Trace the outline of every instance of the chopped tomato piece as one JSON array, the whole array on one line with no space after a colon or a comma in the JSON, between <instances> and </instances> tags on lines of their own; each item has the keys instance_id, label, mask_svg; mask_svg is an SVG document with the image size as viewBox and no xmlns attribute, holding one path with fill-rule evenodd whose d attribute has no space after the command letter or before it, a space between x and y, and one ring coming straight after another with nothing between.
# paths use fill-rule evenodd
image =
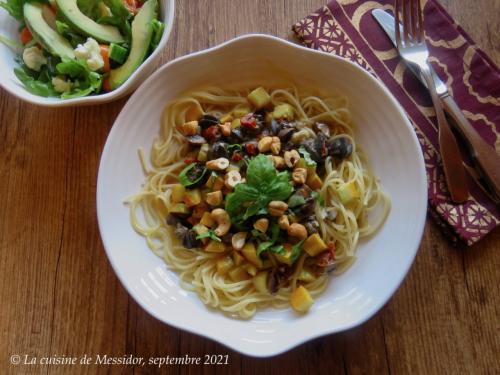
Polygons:
<instances>
[{"instance_id":1,"label":"chopped tomato piece","mask_svg":"<svg viewBox=\"0 0 500 375\"><path fill-rule=\"evenodd\" d=\"M197 161L196 158L190 157L192 158L186 158L184 161L185 164L191 164L196 162Z\"/></svg>"},{"instance_id":2,"label":"chopped tomato piece","mask_svg":"<svg viewBox=\"0 0 500 375\"><path fill-rule=\"evenodd\" d=\"M249 155L253 156L256 155L256 148L255 144L251 143L247 143L245 146L246 151Z\"/></svg>"},{"instance_id":3,"label":"chopped tomato piece","mask_svg":"<svg viewBox=\"0 0 500 375\"><path fill-rule=\"evenodd\" d=\"M240 121L241 125L242 126L248 128L254 129L257 127L257 123L256 119L253 114L253 112L242 117Z\"/></svg>"},{"instance_id":4,"label":"chopped tomato piece","mask_svg":"<svg viewBox=\"0 0 500 375\"><path fill-rule=\"evenodd\" d=\"M219 127L214 125L203 130L202 133L203 137L209 140L213 140L218 137L219 133Z\"/></svg>"},{"instance_id":5,"label":"chopped tomato piece","mask_svg":"<svg viewBox=\"0 0 500 375\"><path fill-rule=\"evenodd\" d=\"M240 153L236 151L233 154L231 159L236 162L241 160L243 159Z\"/></svg>"},{"instance_id":6,"label":"chopped tomato piece","mask_svg":"<svg viewBox=\"0 0 500 375\"><path fill-rule=\"evenodd\" d=\"M32 35L30 31L27 27L24 27L21 32L20 35L20 39L22 43L22 44L26 44L33 39Z\"/></svg>"}]
</instances>

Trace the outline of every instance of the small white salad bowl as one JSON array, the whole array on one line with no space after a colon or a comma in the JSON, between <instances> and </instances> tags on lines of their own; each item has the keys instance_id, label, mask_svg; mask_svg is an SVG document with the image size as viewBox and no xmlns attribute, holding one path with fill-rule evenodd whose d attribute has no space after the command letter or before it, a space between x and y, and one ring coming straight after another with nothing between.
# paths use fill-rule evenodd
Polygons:
<instances>
[{"instance_id":1,"label":"small white salad bowl","mask_svg":"<svg viewBox=\"0 0 500 375\"><path fill-rule=\"evenodd\" d=\"M389 299L400 285L415 257L424 228L427 200L426 178L422 153L416 136L402 109L386 88L367 72L353 63L329 54L308 49L268 35L244 35L216 47L180 58L167 64L146 80L127 102L112 128L103 151L97 182L97 213L103 244L113 268L127 290L145 310L158 319L172 326L210 338L244 354L259 357L273 356L314 338L358 326L374 315ZM328 288L319 296L307 314L299 315L290 308L284 310L268 309L259 311L248 321L231 318L218 311L207 308L194 293L188 292L180 287L177 274L149 249L144 239L131 228L128 207L123 203L124 199L138 192L144 177L136 149L143 148L148 156L153 139L159 134L161 113L165 105L183 92L206 84L254 87L280 81L329 91L334 90L347 96L357 129L356 138L366 154L384 189L392 198L392 208L383 228L374 236L358 245L357 260L347 272L331 279Z\"/></svg>"},{"instance_id":2,"label":"small white salad bowl","mask_svg":"<svg viewBox=\"0 0 500 375\"><path fill-rule=\"evenodd\" d=\"M159 19L165 23L165 30L158 46L152 53L139 67L124 84L112 92L89 96L71 99L63 99L52 97L43 97L32 94L25 89L23 85L14 74L14 68L18 66L15 60L18 53L0 42L0 86L17 97L23 100L36 105L51 107L63 107L102 104L116 100L130 93L138 87L153 71L169 38L173 26L174 14L174 0L159 0L160 10ZM4 36L13 40L19 41L19 22L12 17L2 8L0 8L0 35Z\"/></svg>"}]
</instances>

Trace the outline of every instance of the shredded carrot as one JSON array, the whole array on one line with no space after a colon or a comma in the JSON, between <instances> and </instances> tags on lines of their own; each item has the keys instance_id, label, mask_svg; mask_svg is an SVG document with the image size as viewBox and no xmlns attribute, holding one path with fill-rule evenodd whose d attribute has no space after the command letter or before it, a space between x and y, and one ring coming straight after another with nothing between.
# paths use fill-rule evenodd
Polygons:
<instances>
[{"instance_id":1,"label":"shredded carrot","mask_svg":"<svg viewBox=\"0 0 500 375\"><path fill-rule=\"evenodd\" d=\"M109 46L107 45L100 45L100 52L104 62L103 70L105 73L110 71L109 49Z\"/></svg>"}]
</instances>

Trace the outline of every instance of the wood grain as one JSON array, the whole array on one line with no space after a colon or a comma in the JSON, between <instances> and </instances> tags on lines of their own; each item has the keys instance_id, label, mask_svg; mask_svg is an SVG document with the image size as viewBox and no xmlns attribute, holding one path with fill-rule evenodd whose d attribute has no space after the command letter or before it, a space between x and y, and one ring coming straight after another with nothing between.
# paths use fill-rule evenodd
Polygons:
<instances>
[{"instance_id":1,"label":"wood grain","mask_svg":"<svg viewBox=\"0 0 500 375\"><path fill-rule=\"evenodd\" d=\"M422 243L414 265L398 292L378 314L360 327L346 332L317 339L280 356L263 360L243 356L209 340L169 327L152 318L131 299L116 278L104 254L97 227L95 205L96 176L101 151L108 133L125 100L103 106L73 109L43 109L21 102L0 90L0 300L0 373L15 374L219 374L428 374L499 374L500 271L499 230L472 248L452 248L433 224L428 221ZM324 4L322 0L265 0L255 1L233 0L183 0L177 2L175 25L162 62L220 43L242 33L261 32L289 38L291 24ZM77 356L103 354L111 356L198 356L206 353L228 354L230 365L221 367L172 366L163 368L122 366L11 366L8 361L12 354ZM500 1L442 0L443 4L495 61L500 64Z\"/></svg>"}]
</instances>

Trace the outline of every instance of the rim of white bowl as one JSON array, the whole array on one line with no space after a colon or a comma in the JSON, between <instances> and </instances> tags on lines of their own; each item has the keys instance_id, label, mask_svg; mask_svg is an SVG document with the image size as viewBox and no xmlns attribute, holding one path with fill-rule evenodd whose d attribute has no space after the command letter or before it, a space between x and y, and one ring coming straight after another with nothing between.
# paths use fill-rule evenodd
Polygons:
<instances>
[{"instance_id":1,"label":"rim of white bowl","mask_svg":"<svg viewBox=\"0 0 500 375\"><path fill-rule=\"evenodd\" d=\"M134 83L136 76L140 74L142 68L156 58L162 52L168 41L173 28L173 24L175 13L175 0L164 0L168 11L164 19L165 29L158 45L150 55L141 64L127 80L121 86L109 93L70 99L62 99L51 101L42 101L33 94L25 96L14 90L11 90L9 86L4 84L0 79L0 86L15 97L31 104L46 107L64 107L86 105L93 105L104 104L119 99L127 94L126 92L131 84L136 84L138 89L142 84Z\"/></svg>"},{"instance_id":2,"label":"rim of white bowl","mask_svg":"<svg viewBox=\"0 0 500 375\"><path fill-rule=\"evenodd\" d=\"M416 219L416 231L418 240L411 246L411 260L405 266L397 282L390 288L386 298L381 300L373 306L363 319L331 329L324 329L320 332L315 332L303 335L300 340L283 343L274 350L264 353L258 350L251 350L239 347L228 341L228 337L220 337L207 333L194 330L175 321L169 321L167 317L152 311L126 282L126 277L117 266L108 249L109 245L103 235L103 224L102 211L98 208L101 204L99 197L101 193L102 167L108 154L110 145L109 141L113 136L116 130L115 124L119 123L122 119L125 107L138 96L144 95L150 82L172 66L191 58L212 53L246 39L262 39L285 45L309 54L318 54L347 63L356 69L377 85L385 94L387 99L391 101L403 120L402 126L406 126L417 150L421 150L420 144L413 128L401 106L387 88L378 80L358 65L344 58L324 52L304 47L271 35L255 33L251 33L236 37L213 47L186 55L175 59L162 66L147 79L131 96L120 112L109 134L102 152L97 182L96 196L98 224L104 248L111 265L118 278L127 291L144 310L160 321L172 327L210 339L242 354L259 358L268 358L284 353L305 343L318 338L332 334L345 331L361 325L374 316L392 297L403 281L412 265L421 242L425 225L427 206L427 180L423 154L419 151L417 163L419 172L419 179L421 183L421 195L415 198L421 202L423 207Z\"/></svg>"}]
</instances>

